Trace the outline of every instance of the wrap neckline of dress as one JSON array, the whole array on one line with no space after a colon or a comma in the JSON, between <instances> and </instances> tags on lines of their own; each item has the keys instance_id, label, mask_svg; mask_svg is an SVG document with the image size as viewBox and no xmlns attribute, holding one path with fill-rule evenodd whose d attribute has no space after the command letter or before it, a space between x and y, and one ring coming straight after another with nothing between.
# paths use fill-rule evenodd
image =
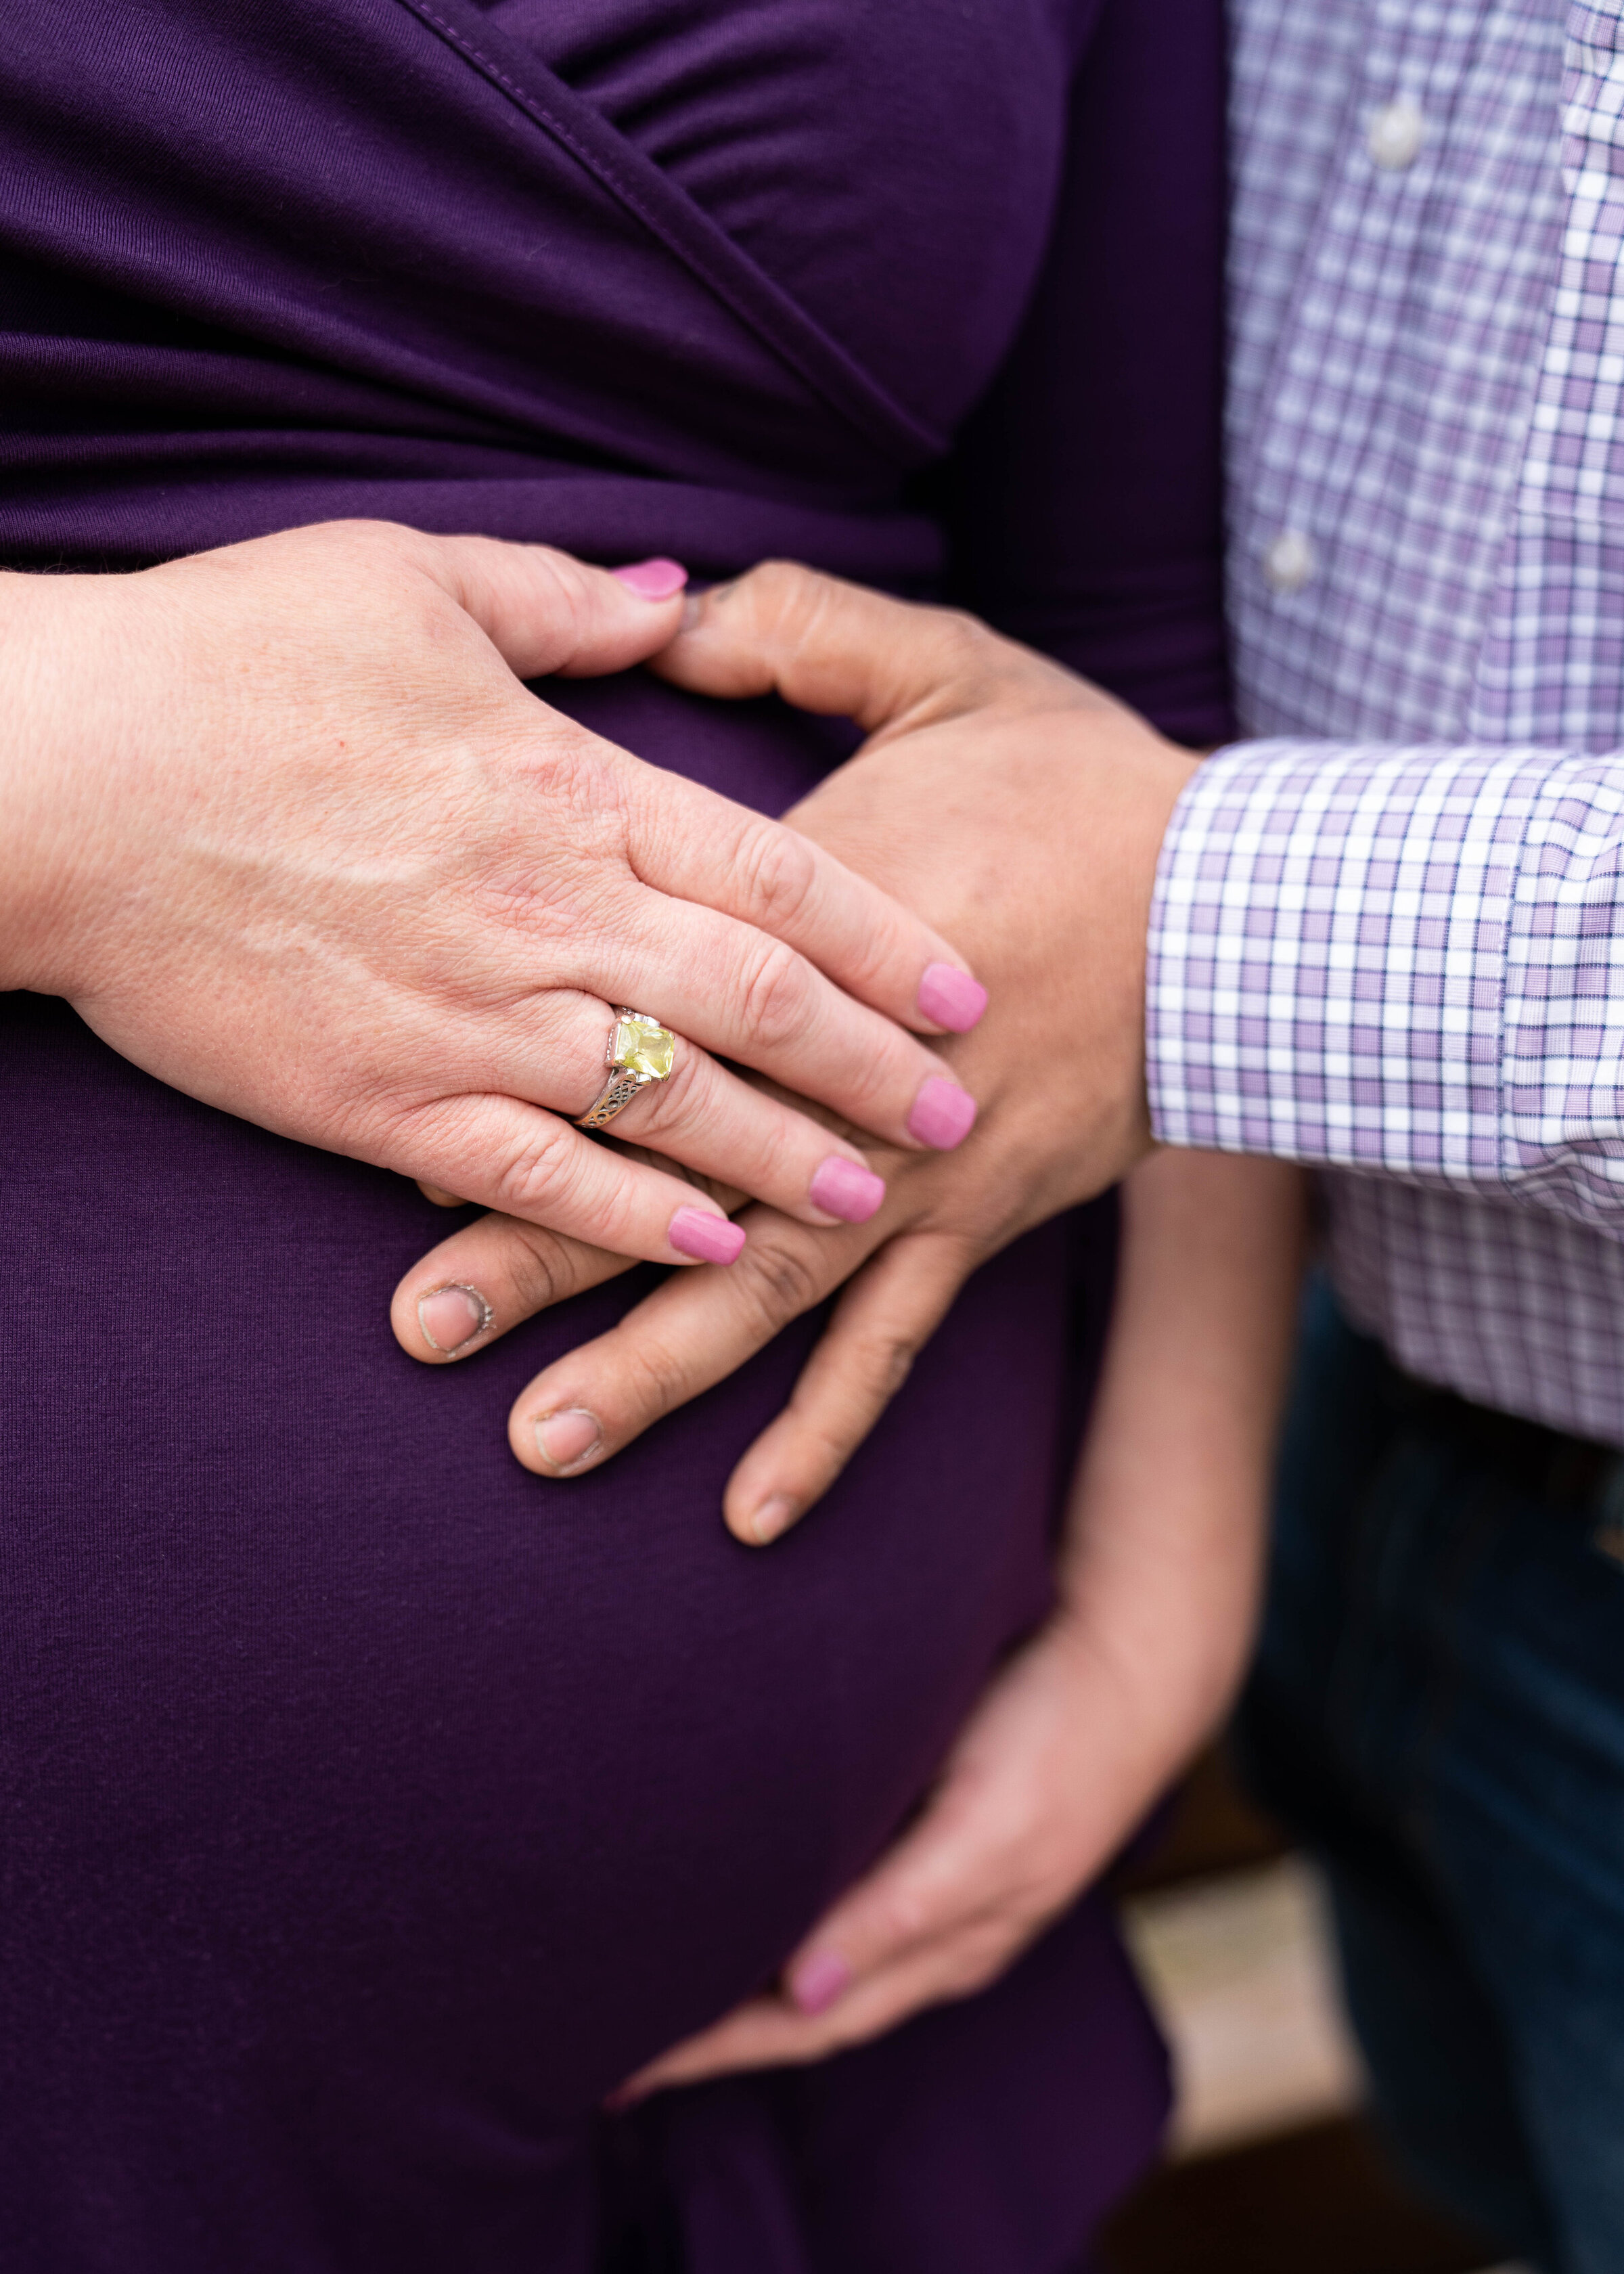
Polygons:
<instances>
[{"instance_id":1,"label":"wrap neckline of dress","mask_svg":"<svg viewBox=\"0 0 1624 2274\"><path fill-rule=\"evenodd\" d=\"M453 0L398 0L398 4L451 47L504 98L538 125L816 393L873 444L909 463L945 453L951 437L923 423L892 396L662 169L541 60L483 23L475 32Z\"/></svg>"}]
</instances>

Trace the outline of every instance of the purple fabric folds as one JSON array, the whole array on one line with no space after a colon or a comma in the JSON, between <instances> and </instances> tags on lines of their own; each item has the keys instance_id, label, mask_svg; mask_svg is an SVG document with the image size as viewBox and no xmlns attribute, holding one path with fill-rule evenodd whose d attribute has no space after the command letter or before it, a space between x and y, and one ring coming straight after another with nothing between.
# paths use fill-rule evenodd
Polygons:
<instances>
[{"instance_id":1,"label":"purple fabric folds","mask_svg":"<svg viewBox=\"0 0 1624 2274\"><path fill-rule=\"evenodd\" d=\"M598 2104L625 2073L770 1977L807 1925L908 1818L989 1672L1048 1602L1048 1549L1110 1291L1109 1204L1024 1239L971 1283L886 1420L814 1519L769 1556L738 1549L716 1513L729 1468L785 1397L820 1322L809 1319L594 1479L553 1489L512 1464L504 1417L530 1374L635 1300L646 1274L541 1317L464 1369L416 1369L387 1335L388 1291L446 1226L404 1181L277 1140L163 1088L108 1052L62 1004L0 998L0 1201L12 1363L0 1395L0 2257L25 2274L1067 2274L1104 2206L1152 2153L1166 2090L1160 2047L1097 1901L1083 1902L997 1987L811 2074L733 2080L609 2120ZM19 568L117 567L342 513L559 542L606 560L667 551L716 576L775 551L906 589L959 592L1199 741L1228 728L1217 586L1221 32L1215 0L0 0L0 559ZM710 706L635 676L543 692L650 758L778 811L833 762L839 737L771 705Z\"/></svg>"}]
</instances>

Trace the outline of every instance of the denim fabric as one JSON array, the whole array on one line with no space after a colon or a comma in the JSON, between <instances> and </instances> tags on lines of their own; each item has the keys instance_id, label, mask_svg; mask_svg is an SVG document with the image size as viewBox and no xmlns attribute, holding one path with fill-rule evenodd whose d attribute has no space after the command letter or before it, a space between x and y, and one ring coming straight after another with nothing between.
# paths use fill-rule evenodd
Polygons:
<instances>
[{"instance_id":1,"label":"denim fabric","mask_svg":"<svg viewBox=\"0 0 1624 2274\"><path fill-rule=\"evenodd\" d=\"M1328 1869L1349 2005L1372 2074L1376 2108L1402 2159L1429 2191L1522 2256L1559 2274L1618 2274L1624 2266L1624 1593L1615 1463L1580 1495L1534 1489L1522 1463L1472 1438L1453 1401L1430 1397L1393 1369L1379 1344L1352 1330L1321 1283L1311 1290L1281 1469L1270 1595L1260 1654L1242 1713L1242 1753L1257 1790Z\"/></svg>"}]
</instances>

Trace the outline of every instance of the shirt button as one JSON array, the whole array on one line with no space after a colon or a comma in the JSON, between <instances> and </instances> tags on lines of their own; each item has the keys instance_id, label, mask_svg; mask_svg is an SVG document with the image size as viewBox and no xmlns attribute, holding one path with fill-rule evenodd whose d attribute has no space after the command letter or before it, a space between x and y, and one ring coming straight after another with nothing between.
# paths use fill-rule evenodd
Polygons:
<instances>
[{"instance_id":1,"label":"shirt button","mask_svg":"<svg viewBox=\"0 0 1624 2274\"><path fill-rule=\"evenodd\" d=\"M1312 540L1301 531L1288 530L1280 532L1268 545L1263 555L1264 574L1269 584L1277 593L1290 594L1300 591L1311 582L1316 573L1318 563Z\"/></svg>"},{"instance_id":2,"label":"shirt button","mask_svg":"<svg viewBox=\"0 0 1624 2274\"><path fill-rule=\"evenodd\" d=\"M1427 132L1425 117L1412 97L1402 96L1376 110L1370 122L1367 138L1368 153L1376 166L1384 170L1401 171L1408 169L1417 157Z\"/></svg>"}]
</instances>

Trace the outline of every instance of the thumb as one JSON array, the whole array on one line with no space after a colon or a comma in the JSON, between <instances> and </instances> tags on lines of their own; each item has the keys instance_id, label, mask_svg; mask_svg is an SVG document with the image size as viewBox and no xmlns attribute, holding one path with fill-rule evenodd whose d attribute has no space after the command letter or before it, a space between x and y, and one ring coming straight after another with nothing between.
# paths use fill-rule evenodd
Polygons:
<instances>
[{"instance_id":1,"label":"thumb","mask_svg":"<svg viewBox=\"0 0 1624 2274\"><path fill-rule=\"evenodd\" d=\"M776 692L803 711L853 718L867 732L917 726L979 706L1013 678L1031 672L1049 680L1054 668L962 613L898 600L789 562L769 562L690 601L681 631L653 666L659 674L692 691L738 698Z\"/></svg>"},{"instance_id":2,"label":"thumb","mask_svg":"<svg viewBox=\"0 0 1624 2274\"><path fill-rule=\"evenodd\" d=\"M603 674L630 668L669 643L680 622L687 572L678 562L657 558L610 572L553 548L477 538L429 539L425 565L451 596L477 622L518 677Z\"/></svg>"}]
</instances>

